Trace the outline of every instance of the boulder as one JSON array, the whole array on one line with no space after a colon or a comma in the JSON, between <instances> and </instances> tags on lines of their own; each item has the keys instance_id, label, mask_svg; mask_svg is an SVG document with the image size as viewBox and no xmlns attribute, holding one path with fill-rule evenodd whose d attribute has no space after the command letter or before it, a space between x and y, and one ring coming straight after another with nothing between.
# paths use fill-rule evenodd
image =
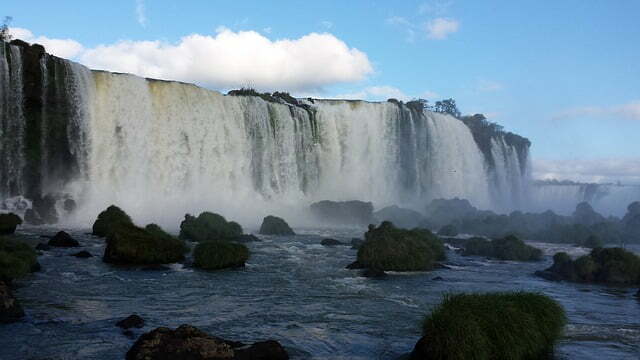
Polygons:
<instances>
[{"instance_id":1,"label":"boulder","mask_svg":"<svg viewBox=\"0 0 640 360\"><path fill-rule=\"evenodd\" d=\"M581 202L577 205L573 214L573 218L575 223L588 226L607 221L602 215L596 212L588 202Z\"/></svg>"},{"instance_id":2,"label":"boulder","mask_svg":"<svg viewBox=\"0 0 640 360\"><path fill-rule=\"evenodd\" d=\"M347 245L335 239L327 238L328 239L324 239L321 241L321 245L326 246L332 247L333 246L343 246Z\"/></svg>"},{"instance_id":3,"label":"boulder","mask_svg":"<svg viewBox=\"0 0 640 360\"><path fill-rule=\"evenodd\" d=\"M371 202L366 202L354 200L338 202L334 201L324 200L310 205L310 209L311 213L317 220L326 224L341 225L366 225L375 222L373 215L373 206Z\"/></svg>"},{"instance_id":4,"label":"boulder","mask_svg":"<svg viewBox=\"0 0 640 360\"><path fill-rule=\"evenodd\" d=\"M525 261L537 261L541 260L543 254L541 250L528 245L523 241L512 235L500 239L488 240L481 238L471 238L463 243L464 249L462 253L465 256L482 256L502 260Z\"/></svg>"},{"instance_id":5,"label":"boulder","mask_svg":"<svg viewBox=\"0 0 640 360\"><path fill-rule=\"evenodd\" d=\"M232 240L240 237L243 231L241 226L237 223L232 221L228 221L221 215L209 212L203 212L197 217L186 214L184 219L180 225L180 238L198 242L214 240Z\"/></svg>"},{"instance_id":6,"label":"boulder","mask_svg":"<svg viewBox=\"0 0 640 360\"><path fill-rule=\"evenodd\" d=\"M135 328L140 328L144 327L145 323L144 319L139 316L134 314L135 315L131 315L126 318L121 320L116 323L116 326L126 330L126 329Z\"/></svg>"},{"instance_id":7,"label":"boulder","mask_svg":"<svg viewBox=\"0 0 640 360\"><path fill-rule=\"evenodd\" d=\"M206 270L217 270L227 268L243 267L249 258L249 250L245 245L227 241L206 241L198 244L194 250L194 267Z\"/></svg>"},{"instance_id":8,"label":"boulder","mask_svg":"<svg viewBox=\"0 0 640 360\"><path fill-rule=\"evenodd\" d=\"M426 220L424 226L428 228L439 228L445 225L450 224L454 221L460 219L477 215L478 209L471 205L469 201L465 199L453 198L455 199L433 199L426 208L425 214Z\"/></svg>"},{"instance_id":9,"label":"boulder","mask_svg":"<svg viewBox=\"0 0 640 360\"><path fill-rule=\"evenodd\" d=\"M122 225L133 225L131 218L121 209L115 205L111 205L105 210L100 213L97 218L93 225L92 234L101 237L105 237Z\"/></svg>"},{"instance_id":10,"label":"boulder","mask_svg":"<svg viewBox=\"0 0 640 360\"><path fill-rule=\"evenodd\" d=\"M14 233L18 225L22 225L22 219L18 215L11 213L6 214L0 214L0 235L10 235Z\"/></svg>"},{"instance_id":11,"label":"boulder","mask_svg":"<svg viewBox=\"0 0 640 360\"><path fill-rule=\"evenodd\" d=\"M60 231L54 236L49 240L48 244L49 246L58 247L76 247L80 246L78 242L74 239L67 233L63 231Z\"/></svg>"},{"instance_id":12,"label":"boulder","mask_svg":"<svg viewBox=\"0 0 640 360\"><path fill-rule=\"evenodd\" d=\"M0 281L10 284L12 280L25 276L31 272L38 271L40 267L37 261L37 255L34 249L22 242L12 239L0 238Z\"/></svg>"},{"instance_id":13,"label":"boulder","mask_svg":"<svg viewBox=\"0 0 640 360\"><path fill-rule=\"evenodd\" d=\"M361 276L369 278L383 278L387 276L387 274L382 270L370 268L362 270L361 272Z\"/></svg>"},{"instance_id":14,"label":"boulder","mask_svg":"<svg viewBox=\"0 0 640 360\"><path fill-rule=\"evenodd\" d=\"M289 358L288 354L279 342L272 340L257 342L248 347L235 349L235 355L234 360L288 360Z\"/></svg>"},{"instance_id":15,"label":"boulder","mask_svg":"<svg viewBox=\"0 0 640 360\"><path fill-rule=\"evenodd\" d=\"M373 213L374 217L378 222L389 221L401 228L411 229L420 226L425 220L424 216L419 212L409 209L403 208L393 205L384 208Z\"/></svg>"},{"instance_id":16,"label":"boulder","mask_svg":"<svg viewBox=\"0 0 640 360\"><path fill-rule=\"evenodd\" d=\"M0 281L0 323L10 323L18 321L25 315L23 310L13 295L8 285L6 285L4 281Z\"/></svg>"},{"instance_id":17,"label":"boulder","mask_svg":"<svg viewBox=\"0 0 640 360\"><path fill-rule=\"evenodd\" d=\"M268 216L263 219L263 221L258 234L267 235L290 236L295 235L295 233L290 227L285 220L279 217L273 216Z\"/></svg>"},{"instance_id":18,"label":"boulder","mask_svg":"<svg viewBox=\"0 0 640 360\"><path fill-rule=\"evenodd\" d=\"M184 254L187 250L185 244L181 241L167 234L155 225L144 229L131 224L121 224L111 231L107 237L107 244L103 258L103 262L126 265L142 265L174 263L184 260Z\"/></svg>"},{"instance_id":19,"label":"boulder","mask_svg":"<svg viewBox=\"0 0 640 360\"><path fill-rule=\"evenodd\" d=\"M81 251L77 253L70 255L79 258L89 258L93 257L93 255L87 251Z\"/></svg>"}]
</instances>

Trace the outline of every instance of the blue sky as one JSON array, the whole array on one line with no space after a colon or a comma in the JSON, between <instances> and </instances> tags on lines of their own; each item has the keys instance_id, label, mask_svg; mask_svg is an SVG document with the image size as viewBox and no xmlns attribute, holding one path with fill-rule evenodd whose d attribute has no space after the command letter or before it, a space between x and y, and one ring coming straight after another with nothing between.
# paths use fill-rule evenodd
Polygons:
<instances>
[{"instance_id":1,"label":"blue sky","mask_svg":"<svg viewBox=\"0 0 640 360\"><path fill-rule=\"evenodd\" d=\"M39 2L37 7L24 1L5 1L1 13L13 16L12 27L21 29L16 34L28 40L50 43L64 54L90 66L137 72L197 82L204 86L225 90L232 83L258 85L266 90L280 88L296 94L323 97L349 96L381 101L393 95L406 98L426 97L432 100L454 97L463 113L483 112L506 128L531 139L536 176L568 178L590 181L640 182L640 21L640 0L602 1L361 1L328 1L318 2L280 1L277 6L265 1L193 1L183 2L152 0L100 2L75 1ZM269 71L281 65L274 59L280 59L292 68L307 55L310 68L264 79L235 66L239 63ZM226 33L227 42L217 41L212 48L219 52L200 53L182 38L196 33L211 40ZM180 64L167 63L168 54L187 58L198 55L199 71L179 72ZM235 45L249 52L256 43L265 48L261 56L246 56L244 50L230 50L225 62L216 60L219 53ZM300 40L288 50L273 44L282 39ZM308 38L313 33L332 35L324 38ZM272 62L262 68L263 59L273 55ZM126 63L123 54L138 56ZM116 47L127 40L127 47ZM158 41L154 45L143 41Z\"/></svg>"}]
</instances>

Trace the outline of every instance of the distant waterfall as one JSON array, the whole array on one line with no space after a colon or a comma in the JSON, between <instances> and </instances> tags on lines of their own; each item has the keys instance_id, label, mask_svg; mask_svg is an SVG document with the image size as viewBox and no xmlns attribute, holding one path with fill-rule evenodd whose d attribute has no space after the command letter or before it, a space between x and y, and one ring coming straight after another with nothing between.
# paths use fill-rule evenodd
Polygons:
<instances>
[{"instance_id":1,"label":"distant waterfall","mask_svg":"<svg viewBox=\"0 0 640 360\"><path fill-rule=\"evenodd\" d=\"M560 214L569 215L573 213L577 204L584 201L589 202L595 210L605 215L609 214L621 217L627 212L627 206L634 201L640 201L640 186L604 184L581 184L579 183L571 184L536 183L531 189L531 195L534 200L532 206L534 210L540 211L551 209Z\"/></svg>"},{"instance_id":2,"label":"distant waterfall","mask_svg":"<svg viewBox=\"0 0 640 360\"><path fill-rule=\"evenodd\" d=\"M250 96L229 96L188 84L146 79L130 75L89 70L81 65L41 53L27 55L27 59L38 57L38 67L20 57L34 48L4 45L0 64L2 143L0 200L18 195L30 197L56 193L78 200L83 220L92 218L109 203L119 204L138 219L175 222L185 213L209 209L239 216L243 214L262 214L273 209L298 208L321 199L344 200L357 199L371 201L378 207L395 204L422 209L430 199L459 197L469 199L476 207L506 210L520 205L526 194L528 149L517 149L498 137L490 145L495 166L490 166L465 123L447 115L418 110L399 103L308 99L301 105L273 102ZM30 89L22 80L23 73L39 80L39 86ZM20 97L28 93L28 102Z\"/></svg>"}]
</instances>

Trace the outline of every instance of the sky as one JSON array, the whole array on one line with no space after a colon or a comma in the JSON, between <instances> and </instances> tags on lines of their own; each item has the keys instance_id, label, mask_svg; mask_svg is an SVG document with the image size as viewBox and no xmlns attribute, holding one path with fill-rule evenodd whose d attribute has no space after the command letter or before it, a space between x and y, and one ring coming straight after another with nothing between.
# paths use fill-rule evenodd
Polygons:
<instances>
[{"instance_id":1,"label":"sky","mask_svg":"<svg viewBox=\"0 0 640 360\"><path fill-rule=\"evenodd\" d=\"M249 85L263 91L286 90L294 95L327 98L353 98L371 100L426 98L432 102L445 98L454 98L463 114L482 113L508 130L530 138L534 177L596 182L640 183L640 0L489 1L457 0L401 1L277 1L189 1L139 0L38 2L38 6L22 0L3 0L0 15L12 16L11 31L14 37L43 44L53 54L83 63L91 68L134 73L143 76L190 82L220 91Z\"/></svg>"}]
</instances>

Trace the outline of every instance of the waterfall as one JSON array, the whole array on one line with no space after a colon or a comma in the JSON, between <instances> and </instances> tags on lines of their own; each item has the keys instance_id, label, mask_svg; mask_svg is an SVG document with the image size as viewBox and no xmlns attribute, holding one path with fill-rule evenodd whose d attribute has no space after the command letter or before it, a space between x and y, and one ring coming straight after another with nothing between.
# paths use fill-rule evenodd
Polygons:
<instances>
[{"instance_id":1,"label":"waterfall","mask_svg":"<svg viewBox=\"0 0 640 360\"><path fill-rule=\"evenodd\" d=\"M30 52L25 61L20 61L21 47L11 45L11 56L2 56L0 67L2 130L0 135L2 148L0 200L14 196L55 194L76 199L80 208L75 217L77 222L85 224L110 203L118 204L140 222L154 221L175 226L186 212L196 213L205 209L218 211L240 221L255 222L256 217L271 212L297 214L301 208L316 200L366 200L378 207L395 204L422 210L431 199L459 197L468 199L477 207L505 210L520 205L526 191L528 150L508 145L502 137L492 140L491 148L494 166L490 166L466 124L450 116L416 109L401 103L306 99L294 104L264 100L255 96L230 96L184 83L146 79L132 75L90 70L81 65L26 48ZM39 86L29 90L22 82L23 64L29 65L30 77L40 77ZM22 92L29 94L30 106L20 106ZM26 161L22 157L24 153L36 155ZM26 145L22 138L39 140ZM26 111L30 120L24 121L21 111ZM37 67L28 59L38 56Z\"/></svg>"},{"instance_id":2,"label":"waterfall","mask_svg":"<svg viewBox=\"0 0 640 360\"><path fill-rule=\"evenodd\" d=\"M640 200L640 186L626 185L600 184L566 183L567 184L545 183L543 182L534 184L531 191L533 200L532 204L533 210L540 211L551 209L560 214L569 215L573 213L577 204L584 201L589 202L594 209L601 214L622 217L627 211L627 207L631 202Z\"/></svg>"}]
</instances>

